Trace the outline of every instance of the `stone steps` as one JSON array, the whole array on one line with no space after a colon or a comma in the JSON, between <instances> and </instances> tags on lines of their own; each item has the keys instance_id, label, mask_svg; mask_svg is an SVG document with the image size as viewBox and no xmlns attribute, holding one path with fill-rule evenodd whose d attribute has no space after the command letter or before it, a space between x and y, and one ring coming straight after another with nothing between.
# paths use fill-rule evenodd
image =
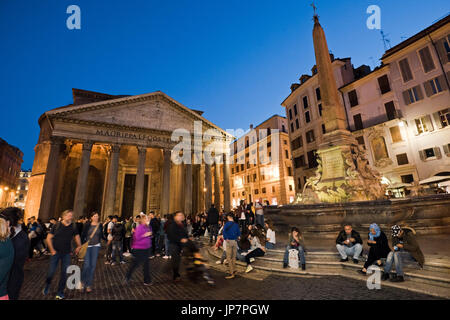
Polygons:
<instances>
[{"instance_id":1,"label":"stone steps","mask_svg":"<svg viewBox=\"0 0 450 320\"><path fill-rule=\"evenodd\" d=\"M357 265L350 262L342 263L337 260L338 256L331 252L309 252L306 257L307 261L306 270L286 268L282 268L282 250L272 250L264 257L256 258L252 265L256 271L258 270L292 276L342 276L365 281L367 280L367 276L358 274L356 271L362 267L362 263ZM450 297L450 274L447 265L436 265L440 271L424 270L410 270L405 268L405 277L406 281L402 283L395 283L388 281L382 282L382 286L384 285L424 293L449 299ZM207 247L206 249L209 255L215 260L219 260L222 254L222 250L215 251ZM322 260L316 259L317 256L328 257L336 261ZM245 268L245 263L237 260L237 265Z\"/></svg>"}]
</instances>

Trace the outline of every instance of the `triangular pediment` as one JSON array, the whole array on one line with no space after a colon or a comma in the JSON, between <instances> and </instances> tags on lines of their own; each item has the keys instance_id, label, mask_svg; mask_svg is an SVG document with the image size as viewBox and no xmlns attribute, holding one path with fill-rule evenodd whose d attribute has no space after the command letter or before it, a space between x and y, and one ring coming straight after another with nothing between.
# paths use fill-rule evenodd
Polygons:
<instances>
[{"instance_id":1,"label":"triangular pediment","mask_svg":"<svg viewBox=\"0 0 450 320\"><path fill-rule=\"evenodd\" d=\"M176 129L181 128L194 132L194 121L202 121L205 129L212 127L218 129L225 134L225 132L204 118L197 112L186 107L161 92L155 92L156 93L121 98L95 103L67 107L62 109L52 110L46 113L50 118L69 119L83 122L108 124L123 127L139 128L171 132Z\"/></svg>"}]
</instances>

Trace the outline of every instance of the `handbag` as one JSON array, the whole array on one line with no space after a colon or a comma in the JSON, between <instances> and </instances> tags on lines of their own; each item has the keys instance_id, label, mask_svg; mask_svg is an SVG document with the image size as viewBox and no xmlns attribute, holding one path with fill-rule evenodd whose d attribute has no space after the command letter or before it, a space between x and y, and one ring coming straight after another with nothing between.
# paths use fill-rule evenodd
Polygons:
<instances>
[{"instance_id":1,"label":"handbag","mask_svg":"<svg viewBox=\"0 0 450 320\"><path fill-rule=\"evenodd\" d=\"M98 228L100 224L99 222L96 227L92 233L89 238L80 248L80 249L78 253L78 258L80 259L84 259L85 256L87 251L88 246L90 241L93 237L95 233L96 233Z\"/></svg>"}]
</instances>

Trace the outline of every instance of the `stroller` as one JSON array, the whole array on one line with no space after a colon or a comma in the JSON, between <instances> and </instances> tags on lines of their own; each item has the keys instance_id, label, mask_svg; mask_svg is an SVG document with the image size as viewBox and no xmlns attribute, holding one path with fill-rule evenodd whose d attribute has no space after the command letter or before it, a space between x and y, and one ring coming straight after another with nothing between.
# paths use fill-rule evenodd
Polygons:
<instances>
[{"instance_id":1,"label":"stroller","mask_svg":"<svg viewBox=\"0 0 450 320\"><path fill-rule=\"evenodd\" d=\"M214 286L215 282L209 273L208 269L206 265L206 261L200 253L198 245L194 241L190 240L185 244L184 250L183 250L186 268L186 272L188 277L191 281L195 283L199 282L199 279L203 278L210 286Z\"/></svg>"}]
</instances>

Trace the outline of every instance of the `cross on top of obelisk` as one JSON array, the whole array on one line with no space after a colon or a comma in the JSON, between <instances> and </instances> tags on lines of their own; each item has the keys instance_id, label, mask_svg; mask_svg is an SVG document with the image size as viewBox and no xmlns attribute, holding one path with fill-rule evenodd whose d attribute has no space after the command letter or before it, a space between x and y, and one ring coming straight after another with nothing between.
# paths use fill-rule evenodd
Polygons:
<instances>
[{"instance_id":1,"label":"cross on top of obelisk","mask_svg":"<svg viewBox=\"0 0 450 320\"><path fill-rule=\"evenodd\" d=\"M319 16L317 14L317 8L315 4L315 1L314 1L309 5L313 8L314 12L314 22L317 23L318 23L318 20Z\"/></svg>"},{"instance_id":2,"label":"cross on top of obelisk","mask_svg":"<svg viewBox=\"0 0 450 320\"><path fill-rule=\"evenodd\" d=\"M314 16L317 16L317 8L314 1L310 4L310 7L311 5L314 11Z\"/></svg>"}]
</instances>

